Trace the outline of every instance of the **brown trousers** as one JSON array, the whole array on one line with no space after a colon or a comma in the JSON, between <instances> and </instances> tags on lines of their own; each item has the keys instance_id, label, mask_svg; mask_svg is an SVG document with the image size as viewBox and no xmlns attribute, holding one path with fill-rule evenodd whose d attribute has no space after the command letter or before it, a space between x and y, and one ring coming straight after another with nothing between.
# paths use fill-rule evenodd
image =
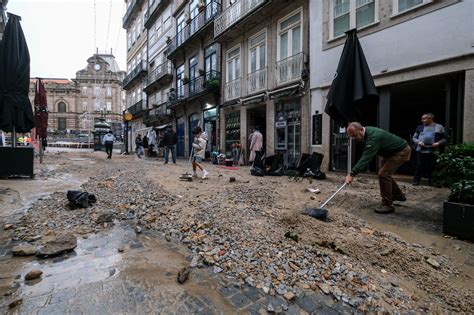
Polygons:
<instances>
[{"instance_id":1,"label":"brown trousers","mask_svg":"<svg viewBox=\"0 0 474 315\"><path fill-rule=\"evenodd\" d=\"M404 196L397 183L392 177L392 176L401 165L410 160L411 153L411 149L408 145L400 151L395 153L390 156L382 158L381 167L379 170L378 175L381 196L383 205L392 205L394 199L397 199Z\"/></svg>"}]
</instances>

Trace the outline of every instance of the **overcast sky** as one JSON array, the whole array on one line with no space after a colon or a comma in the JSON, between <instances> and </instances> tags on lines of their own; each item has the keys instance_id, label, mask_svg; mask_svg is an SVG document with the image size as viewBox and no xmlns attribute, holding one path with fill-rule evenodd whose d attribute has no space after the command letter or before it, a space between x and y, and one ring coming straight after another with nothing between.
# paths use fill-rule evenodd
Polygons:
<instances>
[{"instance_id":1,"label":"overcast sky","mask_svg":"<svg viewBox=\"0 0 474 315\"><path fill-rule=\"evenodd\" d=\"M125 2L120 0L9 0L6 11L22 17L21 25L25 35L29 50L31 62L31 77L54 78L74 78L77 71L85 68L87 64L87 59L93 55L98 47L99 53L110 52L111 47L121 70L126 71L126 30L122 28L122 20L125 10ZM95 6L96 25L94 33L94 2Z\"/></svg>"}]
</instances>

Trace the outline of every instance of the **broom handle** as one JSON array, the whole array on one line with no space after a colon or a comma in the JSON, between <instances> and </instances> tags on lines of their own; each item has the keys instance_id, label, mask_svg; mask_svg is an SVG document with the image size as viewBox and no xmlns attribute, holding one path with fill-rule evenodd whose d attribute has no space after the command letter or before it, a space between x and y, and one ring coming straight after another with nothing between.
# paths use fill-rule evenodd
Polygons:
<instances>
[{"instance_id":1,"label":"broom handle","mask_svg":"<svg viewBox=\"0 0 474 315\"><path fill-rule=\"evenodd\" d=\"M320 208L324 208L324 207L328 202L332 200L334 196L340 192L347 184L347 182L345 182L341 187L326 200L320 207Z\"/></svg>"}]
</instances>

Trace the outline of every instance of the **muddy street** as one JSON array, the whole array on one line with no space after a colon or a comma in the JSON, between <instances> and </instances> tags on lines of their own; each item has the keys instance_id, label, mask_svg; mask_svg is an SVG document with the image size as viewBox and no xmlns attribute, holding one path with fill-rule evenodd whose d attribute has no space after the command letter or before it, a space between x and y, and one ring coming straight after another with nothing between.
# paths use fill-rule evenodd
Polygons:
<instances>
[{"instance_id":1,"label":"muddy street","mask_svg":"<svg viewBox=\"0 0 474 315\"><path fill-rule=\"evenodd\" d=\"M231 169L209 164L209 180L196 179L191 182L177 180L186 169L186 161L165 165L159 160L115 155L111 161L99 152L48 152L44 164L35 166L36 178L0 180L0 220L3 228L0 232L0 287L2 311L25 313L115 313L212 314L286 312L292 314L332 311L342 313L357 311L405 312L410 311L439 312L443 311L474 312L474 244L442 236L442 201L448 194L448 190L424 186L413 187L402 182L409 200L396 206L395 214L377 215L372 210L379 202L377 181L370 176L364 177L345 189L328 204L329 217L326 223L300 213L305 209L318 206L342 184L343 175L330 173L324 181L295 180L287 177L251 177L248 166ZM73 235L77 242L72 250L55 257L39 258L34 256L19 257L11 255L14 247L21 244L32 245L34 255L37 249L64 235ZM89 208L70 210L66 196L68 189L81 189L95 195L98 201ZM190 278L181 285L176 280L181 268L188 268ZM43 271L39 279L26 281L25 274L34 269ZM319 195L306 188L320 189Z\"/></svg>"}]
</instances>

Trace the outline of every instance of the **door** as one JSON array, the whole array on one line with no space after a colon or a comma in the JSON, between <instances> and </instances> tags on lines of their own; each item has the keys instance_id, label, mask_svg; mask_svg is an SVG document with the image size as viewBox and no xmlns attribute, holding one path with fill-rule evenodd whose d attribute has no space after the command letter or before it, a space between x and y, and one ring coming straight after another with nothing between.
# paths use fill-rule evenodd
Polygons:
<instances>
[{"instance_id":1,"label":"door","mask_svg":"<svg viewBox=\"0 0 474 315\"><path fill-rule=\"evenodd\" d=\"M216 48L217 50L217 44L213 44L205 48L205 58L204 63L206 75L206 80L208 80L213 79L216 73L217 69L217 53Z\"/></svg>"},{"instance_id":2,"label":"door","mask_svg":"<svg viewBox=\"0 0 474 315\"><path fill-rule=\"evenodd\" d=\"M178 118L176 123L177 127L176 134L177 132L177 156L184 157L184 153L185 135L185 121L184 117L179 117L181 118Z\"/></svg>"},{"instance_id":3,"label":"door","mask_svg":"<svg viewBox=\"0 0 474 315\"><path fill-rule=\"evenodd\" d=\"M191 21L189 25L190 32L190 36L196 32L198 30L199 26L198 18L195 18L198 16L199 10L198 5L200 1L198 0L191 0L189 4L189 9Z\"/></svg>"},{"instance_id":4,"label":"door","mask_svg":"<svg viewBox=\"0 0 474 315\"><path fill-rule=\"evenodd\" d=\"M176 69L176 87L177 97L178 99L182 99L184 96L184 80L183 82L184 76L184 64L183 64Z\"/></svg>"},{"instance_id":5,"label":"door","mask_svg":"<svg viewBox=\"0 0 474 315\"><path fill-rule=\"evenodd\" d=\"M189 118L189 152L191 152L192 144L194 140L194 135L192 134L192 130L197 126L199 125L199 114L195 113L193 114L191 114Z\"/></svg>"},{"instance_id":6,"label":"door","mask_svg":"<svg viewBox=\"0 0 474 315\"><path fill-rule=\"evenodd\" d=\"M176 20L177 25L176 34L177 34L176 39L177 42L176 43L177 46L181 45L186 39L184 35L185 21L185 16L184 11Z\"/></svg>"}]
</instances>

